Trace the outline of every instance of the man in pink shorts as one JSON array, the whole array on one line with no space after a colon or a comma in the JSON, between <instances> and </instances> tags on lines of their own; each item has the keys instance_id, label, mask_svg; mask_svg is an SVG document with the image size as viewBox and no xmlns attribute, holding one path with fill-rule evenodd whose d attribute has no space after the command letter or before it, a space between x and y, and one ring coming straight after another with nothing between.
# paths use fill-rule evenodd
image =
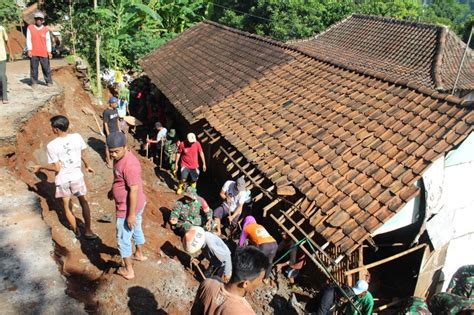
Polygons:
<instances>
[{"instance_id":1,"label":"man in pink shorts","mask_svg":"<svg viewBox=\"0 0 474 315\"><path fill-rule=\"evenodd\" d=\"M52 171L56 173L55 179L56 191L55 198L62 198L66 218L77 238L81 238L81 233L76 223L76 219L72 211L71 196L76 196L80 203L85 224L84 239L96 239L97 235L92 232L90 210L86 197L87 189L84 180L84 176L81 169L81 160L89 173L95 173L86 160L86 152L87 146L80 134L76 133L69 134L67 131L69 126L69 122L66 116L58 115L51 118L51 126L56 138L47 145L48 166L39 165L34 166L35 173L41 170Z\"/></svg>"}]
</instances>

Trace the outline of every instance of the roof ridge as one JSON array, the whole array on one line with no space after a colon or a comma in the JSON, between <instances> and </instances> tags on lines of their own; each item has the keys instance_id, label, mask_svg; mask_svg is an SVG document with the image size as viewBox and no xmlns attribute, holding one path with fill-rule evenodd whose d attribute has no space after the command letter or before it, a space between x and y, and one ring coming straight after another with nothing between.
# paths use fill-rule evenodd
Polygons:
<instances>
[{"instance_id":1,"label":"roof ridge","mask_svg":"<svg viewBox=\"0 0 474 315\"><path fill-rule=\"evenodd\" d=\"M431 69L431 74L435 85L435 89L439 91L446 90L443 86L442 80L442 76L440 74L440 70L443 60L443 54L444 54L447 35L447 27L441 27L438 32L437 37L435 54L433 59L433 63Z\"/></svg>"},{"instance_id":2,"label":"roof ridge","mask_svg":"<svg viewBox=\"0 0 474 315\"><path fill-rule=\"evenodd\" d=\"M276 46L294 51L303 55L335 66L346 70L355 72L363 75L370 76L376 79L386 82L407 87L439 100L447 101L464 106L468 106L474 102L470 101L464 100L456 96L437 92L436 90L430 88L418 86L417 82L400 79L396 80L385 74L370 69L362 70L350 65L343 64L337 61L332 58L316 54L316 53L305 51L298 47L266 37L232 28L213 21L205 20L202 22L228 31Z\"/></svg>"},{"instance_id":3,"label":"roof ridge","mask_svg":"<svg viewBox=\"0 0 474 315\"><path fill-rule=\"evenodd\" d=\"M350 17L375 20L384 21L400 24L419 27L428 28L438 29L447 26L431 23L430 23L415 21L405 20L392 17L372 15L359 13L353 13Z\"/></svg>"}]
</instances>

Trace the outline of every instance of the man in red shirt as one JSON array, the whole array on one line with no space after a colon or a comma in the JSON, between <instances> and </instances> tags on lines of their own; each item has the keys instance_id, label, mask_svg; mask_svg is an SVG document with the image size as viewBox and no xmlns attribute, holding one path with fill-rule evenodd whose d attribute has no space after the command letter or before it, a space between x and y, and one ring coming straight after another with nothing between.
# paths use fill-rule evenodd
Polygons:
<instances>
[{"instance_id":1,"label":"man in red shirt","mask_svg":"<svg viewBox=\"0 0 474 315\"><path fill-rule=\"evenodd\" d=\"M30 69L31 83L32 87L36 86L38 79L38 67L40 63L47 86L52 86L53 82L51 76L50 59L52 58L51 47L51 36L48 27L43 25L44 19L44 14L38 11L34 14L35 24L33 25L29 25L27 29L27 46L28 56L30 59Z\"/></svg>"},{"instance_id":2,"label":"man in red shirt","mask_svg":"<svg viewBox=\"0 0 474 315\"><path fill-rule=\"evenodd\" d=\"M204 155L202 149L201 144L197 141L194 133L188 133L186 141L182 142L179 144L175 162L175 170L178 170L178 164L181 158L181 166L180 170L181 178L178 184L177 195L182 193L183 186L189 175L191 178L191 186L196 189L196 183L198 179L199 175L199 166L198 155L200 156L202 164L203 171L206 172L206 164Z\"/></svg>"},{"instance_id":3,"label":"man in red shirt","mask_svg":"<svg viewBox=\"0 0 474 315\"><path fill-rule=\"evenodd\" d=\"M106 139L107 146L111 157L114 161L113 169L114 179L111 191L109 193L109 198L115 199L117 223L116 223L118 247L125 266L118 269L117 273L128 280L133 279L135 275L132 265L132 259L139 261L144 261L148 258L142 254L142 246L145 242L145 238L142 229L142 216L146 203L146 199L143 189L143 182L141 176L141 167L139 161L131 151L129 151L126 145L126 135L120 131L112 132ZM132 237L134 240L136 249L135 254L132 255Z\"/></svg>"}]
</instances>

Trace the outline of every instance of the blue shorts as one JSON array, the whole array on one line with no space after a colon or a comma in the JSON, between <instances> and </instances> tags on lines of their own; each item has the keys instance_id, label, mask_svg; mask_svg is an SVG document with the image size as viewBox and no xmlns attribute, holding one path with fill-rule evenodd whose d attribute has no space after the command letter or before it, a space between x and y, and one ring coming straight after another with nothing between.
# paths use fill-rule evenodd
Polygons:
<instances>
[{"instance_id":1,"label":"blue shorts","mask_svg":"<svg viewBox=\"0 0 474 315\"><path fill-rule=\"evenodd\" d=\"M142 218L143 210L142 208L136 216L136 224L133 229L129 229L127 223L126 218L117 218L116 226L117 234L117 239L118 247L121 257L124 258L131 257L133 253L132 250L132 237L136 245L142 245L145 243L145 239L144 234L142 230Z\"/></svg>"}]
</instances>

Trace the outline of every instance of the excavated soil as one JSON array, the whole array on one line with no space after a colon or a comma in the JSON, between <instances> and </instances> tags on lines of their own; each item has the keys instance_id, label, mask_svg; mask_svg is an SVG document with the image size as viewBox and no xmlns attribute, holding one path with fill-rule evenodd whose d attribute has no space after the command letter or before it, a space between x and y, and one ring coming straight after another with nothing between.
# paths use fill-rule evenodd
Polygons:
<instances>
[{"instance_id":1,"label":"excavated soil","mask_svg":"<svg viewBox=\"0 0 474 315\"><path fill-rule=\"evenodd\" d=\"M189 268L189 257L180 250L180 242L177 236L164 226L163 221L176 199L176 195L157 175L156 167L152 162L141 156L144 184L148 202L144 215L143 226L146 239L145 252L149 259L144 262L134 263L136 278L128 281L113 273L121 261L116 248L115 227L114 223L102 223L98 220L105 214L114 214L114 203L106 198L112 182L112 171L105 166L103 159L104 147L104 138L99 134L93 117L84 113L81 109L86 106L90 106L99 114L102 109L91 106L91 98L82 88L81 82L76 78L72 69L65 67L55 73L55 81L64 87L64 97L42 109L29 120L18 135L16 154L9 159L8 164L18 177L26 183L31 191L37 193L40 197L44 221L50 226L55 247L54 257L62 274L67 278L68 294L84 304L87 312L95 314L184 314L189 312L199 283ZM88 198L92 213L92 227L99 239L91 241L75 239L62 213L62 206L54 197L54 175L50 173L33 174L29 169L33 164L46 164L46 144L54 138L49 125L50 116L64 113L71 121L70 132L79 132L90 146L89 162L96 171L96 175L85 175L88 188ZM249 300L260 314L276 313L285 314L297 313L288 303L292 293L287 287L285 281L280 279L282 284L275 288L268 287L259 289ZM74 212L81 223L82 217L78 201L74 200ZM137 151L141 145L129 135L129 145ZM296 293L298 299L304 298L304 292Z\"/></svg>"}]
</instances>

